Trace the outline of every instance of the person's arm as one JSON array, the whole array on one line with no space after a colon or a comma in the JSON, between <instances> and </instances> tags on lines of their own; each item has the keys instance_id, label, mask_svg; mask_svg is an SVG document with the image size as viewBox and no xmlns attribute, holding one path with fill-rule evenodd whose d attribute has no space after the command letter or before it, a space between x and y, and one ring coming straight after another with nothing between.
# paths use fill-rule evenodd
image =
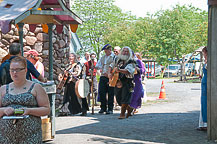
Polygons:
<instances>
[{"instance_id":1,"label":"person's arm","mask_svg":"<svg viewBox=\"0 0 217 144\"><path fill-rule=\"evenodd\" d=\"M40 81L46 83L47 81L37 70L33 64L29 61L27 59L27 68L30 73L36 78Z\"/></svg>"},{"instance_id":2,"label":"person's arm","mask_svg":"<svg viewBox=\"0 0 217 144\"><path fill-rule=\"evenodd\" d=\"M0 87L0 118L5 115L10 116L8 115L13 115L14 113L14 109L11 107L2 107L2 99L3 95L5 95L6 88L5 84L4 86Z\"/></svg>"},{"instance_id":3,"label":"person's arm","mask_svg":"<svg viewBox=\"0 0 217 144\"><path fill-rule=\"evenodd\" d=\"M2 103L1 105L2 101L2 87L0 87L0 119L4 114L4 112L2 111L4 111L2 107Z\"/></svg>"},{"instance_id":4,"label":"person's arm","mask_svg":"<svg viewBox=\"0 0 217 144\"><path fill-rule=\"evenodd\" d=\"M78 65L76 65L76 67L75 65L70 73L74 76L79 76L81 72L81 67Z\"/></svg>"},{"instance_id":5,"label":"person's arm","mask_svg":"<svg viewBox=\"0 0 217 144\"><path fill-rule=\"evenodd\" d=\"M117 73L118 72L128 75L133 75L135 71L135 64L129 64L123 69L117 69Z\"/></svg>"},{"instance_id":6,"label":"person's arm","mask_svg":"<svg viewBox=\"0 0 217 144\"><path fill-rule=\"evenodd\" d=\"M2 71L5 64L6 63L2 63L0 66L0 86L3 85L2 78Z\"/></svg>"},{"instance_id":7,"label":"person's arm","mask_svg":"<svg viewBox=\"0 0 217 144\"><path fill-rule=\"evenodd\" d=\"M27 108L23 109L25 110L23 115L27 115L40 116L45 116L49 114L50 112L50 106L48 96L45 91L40 84L35 84L32 94L33 92L33 95L35 95L38 105L38 107L34 108Z\"/></svg>"},{"instance_id":8,"label":"person's arm","mask_svg":"<svg viewBox=\"0 0 217 144\"><path fill-rule=\"evenodd\" d=\"M38 80L44 83L48 82L47 81L46 77L45 79L41 74L37 77Z\"/></svg>"},{"instance_id":9,"label":"person's arm","mask_svg":"<svg viewBox=\"0 0 217 144\"><path fill-rule=\"evenodd\" d=\"M112 70L112 67L109 67L108 72L108 78L111 79L112 77L112 72L111 74Z\"/></svg>"},{"instance_id":10,"label":"person's arm","mask_svg":"<svg viewBox=\"0 0 217 144\"><path fill-rule=\"evenodd\" d=\"M44 65L40 62L39 62L36 68L38 72L42 75L44 72Z\"/></svg>"},{"instance_id":11,"label":"person's arm","mask_svg":"<svg viewBox=\"0 0 217 144\"><path fill-rule=\"evenodd\" d=\"M85 63L82 69L83 73L82 78L85 79L87 74L86 71L87 67L87 63Z\"/></svg>"},{"instance_id":12,"label":"person's arm","mask_svg":"<svg viewBox=\"0 0 217 144\"><path fill-rule=\"evenodd\" d=\"M115 71L125 74L130 74L130 72L126 69L118 69Z\"/></svg>"},{"instance_id":13,"label":"person's arm","mask_svg":"<svg viewBox=\"0 0 217 144\"><path fill-rule=\"evenodd\" d=\"M97 63L95 67L97 70L102 69L102 57Z\"/></svg>"},{"instance_id":14,"label":"person's arm","mask_svg":"<svg viewBox=\"0 0 217 144\"><path fill-rule=\"evenodd\" d=\"M136 69L138 73L143 74L145 71L145 69L141 60L137 60L136 62L137 64Z\"/></svg>"}]
</instances>

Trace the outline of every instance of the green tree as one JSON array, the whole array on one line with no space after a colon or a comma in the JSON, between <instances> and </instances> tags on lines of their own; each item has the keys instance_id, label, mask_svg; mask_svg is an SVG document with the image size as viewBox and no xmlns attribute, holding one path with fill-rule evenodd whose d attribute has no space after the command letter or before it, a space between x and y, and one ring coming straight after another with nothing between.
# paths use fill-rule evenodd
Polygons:
<instances>
[{"instance_id":1,"label":"green tree","mask_svg":"<svg viewBox=\"0 0 217 144\"><path fill-rule=\"evenodd\" d=\"M91 51L91 50L95 51L98 57L102 47L106 44L103 38L106 34L107 35L110 30L109 28L116 27L118 23L120 23L123 21L132 19L133 17L129 16L129 14L126 14L122 13L121 9L114 5L114 0L75 0L72 10L75 11L78 16L84 21L83 25L80 25L77 32L78 35L84 48L82 51Z\"/></svg>"},{"instance_id":2,"label":"green tree","mask_svg":"<svg viewBox=\"0 0 217 144\"><path fill-rule=\"evenodd\" d=\"M149 29L149 22L143 19L139 19L135 20L135 19L132 21L126 21L122 23L119 23L116 27L110 28L110 30L107 35L104 36L104 40L108 43L110 43L113 45L117 45L121 47L126 46L128 46L133 49L132 50L141 52L142 51L144 52L145 47L146 49L145 37L147 29Z\"/></svg>"},{"instance_id":3,"label":"green tree","mask_svg":"<svg viewBox=\"0 0 217 144\"><path fill-rule=\"evenodd\" d=\"M201 10L192 6L181 6L177 5L171 9L173 10L161 10L152 15L149 15L148 17L135 20L131 21L125 21L124 23L120 23L115 27L111 27L109 33L103 37L106 42L121 46L128 45L133 49L137 51L144 52L149 56L155 59L160 63L165 64L170 63L169 59L180 59L184 55L190 52L192 52L200 46L205 44L207 40L207 12Z\"/></svg>"},{"instance_id":4,"label":"green tree","mask_svg":"<svg viewBox=\"0 0 217 144\"><path fill-rule=\"evenodd\" d=\"M163 62L164 64L169 63L173 62L172 61L168 61L168 59L172 59L172 60L176 59L181 64L182 68L182 72L184 72L184 64L185 66L184 57L185 55L194 51L197 47L205 42L207 37L205 31L202 36L201 33L198 37L198 33L203 28L205 27L200 27L200 25L206 23L206 19L207 17L206 13L205 13L198 9L194 7L190 6L181 6L177 5L171 10L160 11L155 14L156 20L154 24L154 29L149 33L153 35L148 38L147 38L149 42L148 42L150 50L154 53L155 57L158 62ZM194 40L199 39L199 36L201 41L196 41ZM184 61L181 61L181 57L182 59ZM206 31L205 29L202 30ZM205 38L200 38L203 37ZM182 76L181 79L182 81Z\"/></svg>"},{"instance_id":5,"label":"green tree","mask_svg":"<svg viewBox=\"0 0 217 144\"><path fill-rule=\"evenodd\" d=\"M160 64L166 65L174 62L172 61L177 59L184 69L185 61L180 61L186 54L191 53L198 48L207 44L207 35L208 19L207 12L201 10L190 5L189 6L183 5L184 6L177 5L170 10L161 10L152 15L147 15L149 16L145 18L141 18L131 21L125 21L124 23L120 23L115 27L111 27L109 33L103 37L105 41L114 45L124 46L126 45L130 47L135 51L141 52L145 56L156 60Z\"/></svg>"}]
</instances>

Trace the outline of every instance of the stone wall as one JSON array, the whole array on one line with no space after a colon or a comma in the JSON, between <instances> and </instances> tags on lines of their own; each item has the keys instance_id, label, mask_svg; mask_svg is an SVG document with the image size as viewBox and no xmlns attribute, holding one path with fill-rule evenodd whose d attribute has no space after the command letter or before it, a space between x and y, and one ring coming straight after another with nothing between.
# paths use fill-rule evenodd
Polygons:
<instances>
[{"instance_id":1,"label":"stone wall","mask_svg":"<svg viewBox=\"0 0 217 144\"><path fill-rule=\"evenodd\" d=\"M48 57L49 53L49 38L48 34L43 32L41 26L39 25L36 29L34 33L30 32L29 29L29 25L25 24L23 29L24 37L23 41L24 45L23 49L26 51L31 50L29 49L34 49L38 51L42 60L43 65L44 63L45 69L45 77L48 78L49 76L49 72L48 74L49 68L49 61ZM53 36L52 40L53 44L53 73L54 71L53 77L56 85L57 84L59 83L57 79L59 73L63 73L64 70L66 65L68 65L69 61L68 60L69 50L70 52L69 45L70 42L69 37L69 33L67 28L66 27L64 28L62 33L61 34L57 34L57 33L54 26L53 32ZM17 30L16 26L12 25L11 27L11 31L6 34L2 34L0 29L0 61L8 52L8 48L11 43L15 40L19 40L18 28ZM57 106L62 102L63 96L57 93L56 98L56 104Z\"/></svg>"}]
</instances>

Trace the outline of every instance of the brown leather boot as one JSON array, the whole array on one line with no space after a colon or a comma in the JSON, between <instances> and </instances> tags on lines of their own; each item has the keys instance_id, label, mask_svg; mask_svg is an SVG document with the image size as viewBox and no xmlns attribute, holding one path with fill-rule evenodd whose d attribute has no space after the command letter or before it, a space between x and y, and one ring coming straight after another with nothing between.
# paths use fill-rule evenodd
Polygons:
<instances>
[{"instance_id":1,"label":"brown leather boot","mask_svg":"<svg viewBox=\"0 0 217 144\"><path fill-rule=\"evenodd\" d=\"M120 117L117 119L125 119L125 114L128 104L122 104L121 106L121 110Z\"/></svg>"},{"instance_id":2,"label":"brown leather boot","mask_svg":"<svg viewBox=\"0 0 217 144\"><path fill-rule=\"evenodd\" d=\"M133 108L132 107L128 105L127 108L127 114L126 118L129 118L127 117L132 116Z\"/></svg>"}]
</instances>

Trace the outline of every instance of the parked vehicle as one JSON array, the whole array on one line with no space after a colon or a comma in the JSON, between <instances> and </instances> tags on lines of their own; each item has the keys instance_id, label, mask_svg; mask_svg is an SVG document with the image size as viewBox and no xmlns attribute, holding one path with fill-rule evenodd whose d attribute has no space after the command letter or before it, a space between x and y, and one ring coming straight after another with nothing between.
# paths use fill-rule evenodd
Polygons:
<instances>
[{"instance_id":1,"label":"parked vehicle","mask_svg":"<svg viewBox=\"0 0 217 144\"><path fill-rule=\"evenodd\" d=\"M180 70L181 70L181 66L178 64L173 64L171 65L170 65L166 68L164 72L163 77L174 77L179 76Z\"/></svg>"},{"instance_id":2,"label":"parked vehicle","mask_svg":"<svg viewBox=\"0 0 217 144\"><path fill-rule=\"evenodd\" d=\"M194 65L193 63L186 63L185 68L185 72L186 76L190 76L191 73L193 69Z\"/></svg>"}]
</instances>

